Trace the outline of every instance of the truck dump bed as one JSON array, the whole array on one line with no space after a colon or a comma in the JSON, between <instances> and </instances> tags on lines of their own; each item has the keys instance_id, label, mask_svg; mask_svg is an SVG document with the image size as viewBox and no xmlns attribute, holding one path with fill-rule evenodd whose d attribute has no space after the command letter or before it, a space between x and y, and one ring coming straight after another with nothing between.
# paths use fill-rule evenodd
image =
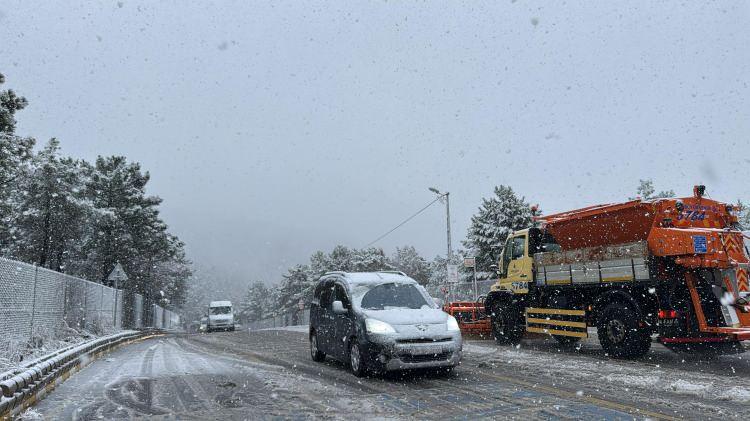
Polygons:
<instances>
[{"instance_id":1,"label":"truck dump bed","mask_svg":"<svg viewBox=\"0 0 750 421\"><path fill-rule=\"evenodd\" d=\"M653 203L648 201L635 200L623 203L598 205L572 211L546 216L539 219L545 222L546 229L565 250L577 249L615 244L626 244L646 240L649 234L655 218Z\"/></svg>"},{"instance_id":2,"label":"truck dump bed","mask_svg":"<svg viewBox=\"0 0 750 421\"><path fill-rule=\"evenodd\" d=\"M537 286L553 286L562 285L646 281L651 279L646 261L648 257L648 248L646 240L624 244L580 248L566 251L538 253L534 255L536 270L534 279Z\"/></svg>"}]
</instances>

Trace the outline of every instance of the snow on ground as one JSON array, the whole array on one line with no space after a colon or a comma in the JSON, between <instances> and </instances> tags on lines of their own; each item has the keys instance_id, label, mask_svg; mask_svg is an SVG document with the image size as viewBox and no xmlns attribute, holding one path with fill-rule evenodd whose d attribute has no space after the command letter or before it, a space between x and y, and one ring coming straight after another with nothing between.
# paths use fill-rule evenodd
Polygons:
<instances>
[{"instance_id":1,"label":"snow on ground","mask_svg":"<svg viewBox=\"0 0 750 421\"><path fill-rule=\"evenodd\" d=\"M643 390L655 394L660 391L721 401L728 401L745 404L750 402L750 380L742 376L736 376L729 372L723 375L701 372L690 371L639 361L615 360L611 359L601 360L569 353L559 354L528 349L522 346L510 347L497 347L492 345L464 344L464 350L471 354L484 356L492 366L511 365L518 371L527 373L530 378L541 375L557 379L562 382L574 381L581 384L596 384L617 386Z\"/></svg>"},{"instance_id":2,"label":"snow on ground","mask_svg":"<svg viewBox=\"0 0 750 421\"><path fill-rule=\"evenodd\" d=\"M33 408L30 408L21 413L18 419L22 421L43 420L44 420L44 416L39 412Z\"/></svg>"},{"instance_id":3,"label":"snow on ground","mask_svg":"<svg viewBox=\"0 0 750 421\"><path fill-rule=\"evenodd\" d=\"M295 326L278 327L258 329L256 330L263 331L270 331L277 330L284 331L301 332L305 332L305 333L309 331L309 325L299 325ZM255 330L253 329L249 329L250 331Z\"/></svg>"},{"instance_id":4,"label":"snow on ground","mask_svg":"<svg viewBox=\"0 0 750 421\"><path fill-rule=\"evenodd\" d=\"M467 343L463 343L463 351L472 354L484 355L491 354L497 352L497 348L484 346L473 344Z\"/></svg>"},{"instance_id":5,"label":"snow on ground","mask_svg":"<svg viewBox=\"0 0 750 421\"><path fill-rule=\"evenodd\" d=\"M185 366L191 366L204 359L203 365L214 373L235 374L242 372L246 378L241 384L243 388L262 389L271 393L267 396L273 401L278 401L282 405L302 410L314 406L322 407L324 414L333 414L324 418L337 419L342 415L346 420L349 414L358 414L368 419L385 419L378 416L370 417L366 414L379 415L377 409L380 405L376 397L364 396L342 387L300 374L296 374L281 366L246 359L228 352L207 355L205 349L201 349L195 344L186 342L181 345L192 352L184 356L170 351L165 358L176 359L179 367L181 359L189 358L193 361L186 361ZM262 329L270 331L274 330L297 331L305 325ZM176 349L172 339L160 341L160 345L170 345ZM169 352L165 347L160 347L161 352ZM154 364L154 369L157 373L160 368ZM224 350L232 349L228 347Z\"/></svg>"},{"instance_id":6,"label":"snow on ground","mask_svg":"<svg viewBox=\"0 0 750 421\"><path fill-rule=\"evenodd\" d=\"M7 350L0 354L0 373L21 368L24 363L44 356L53 352L97 338L99 336L89 333L77 333L71 334L63 339L45 339L40 346L35 348L17 347L12 346Z\"/></svg>"}]
</instances>

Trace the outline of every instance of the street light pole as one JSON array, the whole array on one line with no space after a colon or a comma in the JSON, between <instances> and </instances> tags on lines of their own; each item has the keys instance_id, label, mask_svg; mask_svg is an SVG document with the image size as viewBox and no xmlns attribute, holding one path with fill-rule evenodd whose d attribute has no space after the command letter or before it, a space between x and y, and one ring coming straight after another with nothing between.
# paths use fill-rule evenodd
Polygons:
<instances>
[{"instance_id":1,"label":"street light pole","mask_svg":"<svg viewBox=\"0 0 750 421\"><path fill-rule=\"evenodd\" d=\"M447 235L447 248L448 246L447 254L448 260L450 263L452 256L451 238L450 217L449 196L449 192L445 192L446 206L446 213Z\"/></svg>"},{"instance_id":2,"label":"street light pole","mask_svg":"<svg viewBox=\"0 0 750 421\"><path fill-rule=\"evenodd\" d=\"M450 265L452 261L451 231L450 224L450 219L449 192L442 193L436 188L430 186L429 190L437 195L441 198L445 198L446 210L446 221L447 243L447 255L446 266ZM449 299L450 297L452 289L450 283L448 283L449 295Z\"/></svg>"},{"instance_id":3,"label":"street light pole","mask_svg":"<svg viewBox=\"0 0 750 421\"><path fill-rule=\"evenodd\" d=\"M437 195L441 198L445 198L446 210L446 218L447 240L447 256L449 263L452 257L451 236L450 219L449 192L442 193L436 188L430 186L429 190Z\"/></svg>"}]
</instances>

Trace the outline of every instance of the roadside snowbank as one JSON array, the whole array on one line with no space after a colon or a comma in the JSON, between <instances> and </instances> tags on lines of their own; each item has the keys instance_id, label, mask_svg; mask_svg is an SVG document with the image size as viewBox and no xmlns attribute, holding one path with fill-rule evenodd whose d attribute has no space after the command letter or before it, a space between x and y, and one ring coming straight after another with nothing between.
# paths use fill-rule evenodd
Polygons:
<instances>
[{"instance_id":1,"label":"roadside snowbank","mask_svg":"<svg viewBox=\"0 0 750 421\"><path fill-rule=\"evenodd\" d=\"M77 332L73 333L62 339L46 339L37 348L30 348L12 347L3 351L0 355L0 373L22 368L24 363L52 353L65 348L80 344L87 341L106 335L97 335L87 332Z\"/></svg>"}]
</instances>

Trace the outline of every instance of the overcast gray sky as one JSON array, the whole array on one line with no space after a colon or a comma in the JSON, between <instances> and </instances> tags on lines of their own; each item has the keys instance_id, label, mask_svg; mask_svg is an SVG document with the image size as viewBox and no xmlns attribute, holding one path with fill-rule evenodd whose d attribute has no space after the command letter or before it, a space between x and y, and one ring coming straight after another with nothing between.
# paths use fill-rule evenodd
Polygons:
<instances>
[{"instance_id":1,"label":"overcast gray sky","mask_svg":"<svg viewBox=\"0 0 750 421\"><path fill-rule=\"evenodd\" d=\"M454 245L464 238L471 215L496 184L508 184L550 213L602 202L621 201L633 194L639 178L653 178L657 189L671 189L688 196L694 183L705 182L712 197L725 200L750 199L747 169L750 164L750 16L748 2L531 2L527 1L455 2L161 2L125 0L96 2L5 0L0 4L0 68L10 87L27 97L31 105L19 115L18 133L43 139L59 137L67 154L92 160L97 155L121 154L141 163L152 175L150 192L164 198L163 217L188 246L191 258L202 267L217 267L220 275L239 280L275 280L286 267L305 260L316 249L329 250L338 243L361 248L433 198L429 186L451 191ZM390 253L398 245L412 244L428 258L445 251L444 208L436 205L378 244Z\"/></svg>"}]
</instances>

